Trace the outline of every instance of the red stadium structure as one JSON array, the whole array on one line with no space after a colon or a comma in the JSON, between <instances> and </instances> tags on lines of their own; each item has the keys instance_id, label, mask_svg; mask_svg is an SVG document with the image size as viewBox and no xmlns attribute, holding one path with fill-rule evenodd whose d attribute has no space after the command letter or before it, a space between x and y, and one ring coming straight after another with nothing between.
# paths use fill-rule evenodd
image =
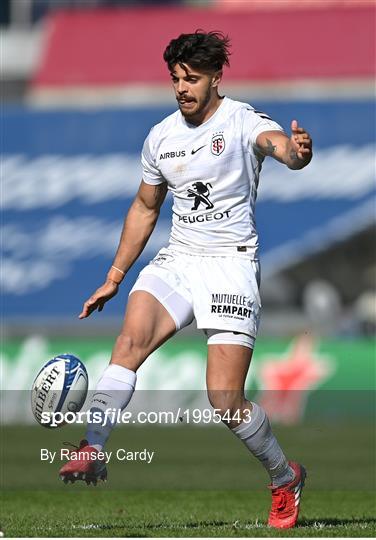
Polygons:
<instances>
[{"instance_id":1,"label":"red stadium structure","mask_svg":"<svg viewBox=\"0 0 376 540\"><path fill-rule=\"evenodd\" d=\"M107 9L58 11L49 16L47 23L46 46L32 83L33 91L91 87L112 88L145 84L162 85L168 82L162 56L165 47L170 39L183 32L191 32L199 28L207 30L220 30L229 34L233 43L234 54L231 60L231 67L226 74L226 81L236 85L250 82L263 83L291 83L298 80L335 82L342 81L346 84L350 81L369 84L375 74L375 52L372 45L374 33L374 7L356 3L345 9L336 7L308 7L304 9L268 9L238 10L175 8Z\"/></svg>"}]
</instances>

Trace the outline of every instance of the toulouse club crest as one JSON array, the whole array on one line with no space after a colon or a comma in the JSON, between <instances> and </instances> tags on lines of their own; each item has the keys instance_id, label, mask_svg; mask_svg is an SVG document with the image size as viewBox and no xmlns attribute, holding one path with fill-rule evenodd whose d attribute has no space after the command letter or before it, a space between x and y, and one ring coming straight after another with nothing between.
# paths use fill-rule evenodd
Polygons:
<instances>
[{"instance_id":1,"label":"toulouse club crest","mask_svg":"<svg viewBox=\"0 0 376 540\"><path fill-rule=\"evenodd\" d=\"M222 131L219 133L215 133L212 138L211 145L211 150L212 154L218 156L224 151L225 147L225 142Z\"/></svg>"}]
</instances>

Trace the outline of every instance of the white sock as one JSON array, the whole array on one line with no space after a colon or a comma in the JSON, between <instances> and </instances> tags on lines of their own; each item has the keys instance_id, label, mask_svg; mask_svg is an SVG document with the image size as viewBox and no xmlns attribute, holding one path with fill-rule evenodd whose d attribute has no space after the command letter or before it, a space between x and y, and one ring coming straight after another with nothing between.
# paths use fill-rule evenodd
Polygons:
<instances>
[{"instance_id":1,"label":"white sock","mask_svg":"<svg viewBox=\"0 0 376 540\"><path fill-rule=\"evenodd\" d=\"M106 369L98 383L92 398L90 410L92 414L95 413L100 415L103 420L99 423L95 422L88 422L86 436L88 443L99 451L102 449L110 434L115 425L110 418L105 419L105 411L109 409L113 411L114 409L122 411L128 404L134 392L137 377L136 373L122 366L115 364L110 364Z\"/></svg>"},{"instance_id":2,"label":"white sock","mask_svg":"<svg viewBox=\"0 0 376 540\"><path fill-rule=\"evenodd\" d=\"M273 486L279 486L292 481L295 475L275 437L272 432L268 418L264 410L256 403L252 403L251 421L244 421L232 430L237 437L242 440L245 445L250 451L263 465L269 474Z\"/></svg>"}]
</instances>

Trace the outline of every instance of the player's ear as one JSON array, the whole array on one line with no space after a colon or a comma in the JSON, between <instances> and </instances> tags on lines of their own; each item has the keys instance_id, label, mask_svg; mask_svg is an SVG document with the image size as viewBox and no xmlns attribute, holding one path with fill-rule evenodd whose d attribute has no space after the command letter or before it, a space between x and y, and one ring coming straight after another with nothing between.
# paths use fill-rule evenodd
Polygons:
<instances>
[{"instance_id":1,"label":"player's ear","mask_svg":"<svg viewBox=\"0 0 376 540\"><path fill-rule=\"evenodd\" d=\"M211 85L213 88L218 86L222 78L222 70L218 70L220 71L215 72L212 77L211 81Z\"/></svg>"}]
</instances>

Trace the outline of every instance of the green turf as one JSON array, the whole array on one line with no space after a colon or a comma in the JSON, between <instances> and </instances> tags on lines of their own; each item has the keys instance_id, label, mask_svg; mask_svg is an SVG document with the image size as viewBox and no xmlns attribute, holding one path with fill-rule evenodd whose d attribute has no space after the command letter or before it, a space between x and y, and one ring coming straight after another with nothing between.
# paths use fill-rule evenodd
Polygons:
<instances>
[{"instance_id":1,"label":"green turf","mask_svg":"<svg viewBox=\"0 0 376 540\"><path fill-rule=\"evenodd\" d=\"M180 427L174 428L142 427L128 427L115 430L108 445L109 451L121 447L132 449L150 448L157 453L152 464L111 462L109 466L109 482L95 488L82 483L66 486L57 478L60 461L50 464L40 462L40 447L57 450L63 441L77 442L81 430L71 426L56 430L47 430L38 426L2 428L1 457L1 476L2 498L0 512L2 529L8 537L73 536L144 537L161 536L184 537L217 536L221 537L290 536L362 536L375 537L375 429L369 424L353 424L345 423L284 428L274 428L287 454L302 461L308 469L307 485L304 493L299 527L291 531L278 532L265 527L270 501L266 473L239 442L222 426L215 428Z\"/></svg>"},{"instance_id":2,"label":"green turf","mask_svg":"<svg viewBox=\"0 0 376 540\"><path fill-rule=\"evenodd\" d=\"M3 499L2 512L6 517L2 517L3 529L6 536L52 536L148 537L158 536L187 537L214 536L225 537L286 536L342 536L371 537L375 535L374 500L369 492L307 492L304 497L299 525L293 530L280 532L265 527L269 502L268 493L229 491L185 492L162 491L122 492L110 491L93 493L94 487L85 492L79 491L75 495L61 492L10 492Z\"/></svg>"}]
</instances>

